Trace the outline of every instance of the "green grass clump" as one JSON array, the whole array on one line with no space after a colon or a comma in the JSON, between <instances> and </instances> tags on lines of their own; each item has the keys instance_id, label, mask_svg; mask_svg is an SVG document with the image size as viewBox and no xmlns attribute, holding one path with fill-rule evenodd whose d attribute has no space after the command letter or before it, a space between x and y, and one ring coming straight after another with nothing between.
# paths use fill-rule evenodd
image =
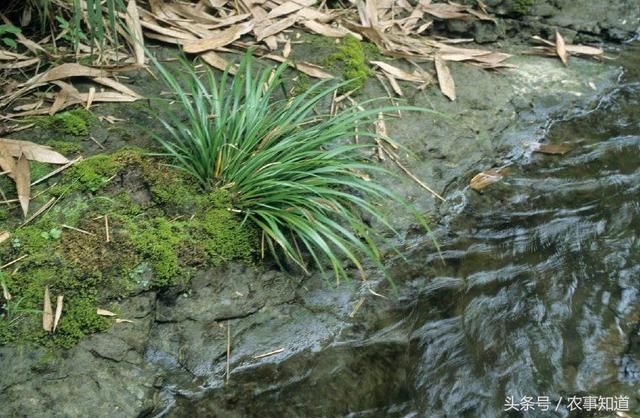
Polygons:
<instances>
[{"instance_id":1,"label":"green grass clump","mask_svg":"<svg viewBox=\"0 0 640 418\"><path fill-rule=\"evenodd\" d=\"M367 64L365 44L361 41L351 35L347 35L338 47L338 51L330 55L327 59L326 64L331 67L337 67L341 69L345 80L349 80L348 84L340 88L340 92L345 92L349 90L358 90L363 87L367 79L371 76L372 72Z\"/></svg>"},{"instance_id":2,"label":"green grass clump","mask_svg":"<svg viewBox=\"0 0 640 418\"><path fill-rule=\"evenodd\" d=\"M278 98L279 91L284 90L282 77L286 64L275 69L267 68L257 74L252 71L251 55L246 54L233 80L226 71L218 81L210 70L202 81L191 66L184 64L181 81L152 58L186 114L186 122L173 108L162 116L162 121L168 132L168 138L157 138L176 166L194 177L205 191L217 188L229 191L234 210L261 230L263 238L277 261L281 262L282 256L308 272L307 259L311 260L324 274L327 260L338 282L348 276L342 262L345 257L364 275L361 259L366 256L381 268L382 262L376 238L379 234L363 220L362 215L366 214L380 221L379 228L395 232L376 205L388 199L399 201L397 196L361 173L391 175L384 169L368 161L375 149L373 141L352 142L358 126L360 137L376 137L375 133L363 131L362 127L370 126L380 112L390 110L378 108L367 111L351 108L334 115L320 112L318 107L337 90L351 83L331 84L322 81L313 85L304 93L294 98ZM366 107L370 102L360 103Z\"/></svg>"}]
</instances>

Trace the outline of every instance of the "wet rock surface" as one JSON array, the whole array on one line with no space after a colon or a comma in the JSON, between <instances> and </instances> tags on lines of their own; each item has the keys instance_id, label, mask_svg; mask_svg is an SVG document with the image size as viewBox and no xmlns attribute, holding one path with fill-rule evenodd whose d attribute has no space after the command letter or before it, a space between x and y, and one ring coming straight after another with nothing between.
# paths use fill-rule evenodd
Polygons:
<instances>
[{"instance_id":1,"label":"wet rock surface","mask_svg":"<svg viewBox=\"0 0 640 418\"><path fill-rule=\"evenodd\" d=\"M425 402L416 364L429 356L428 346L451 343L439 338L444 328L424 328L415 333L416 311L438 314L448 327L458 326L445 313L455 318L457 306L446 297L462 286L451 266L451 279L425 282L438 259L430 242L413 225L409 216L399 215L392 218L406 236L409 261L390 260L390 272L401 291L398 299L383 279L373 277L370 283L327 289L319 277L305 278L234 264L199 273L188 287L145 293L118 303L119 316L134 322L115 324L108 332L91 336L69 351L53 354L37 349L0 346L0 416L38 417L95 416L99 417L188 416L405 416L416 412L416 402ZM567 69L556 60L519 56L513 61L519 68L495 74L465 65L452 65L459 100L450 102L434 89L414 93L409 102L434 109L446 116L429 115L387 121L389 132L418 157L408 160L411 171L449 199L442 205L408 179L387 181L424 213L432 213L434 220L441 220L439 234L445 242L450 231L445 221L466 205L468 197L463 191L470 177L478 171L522 158L527 153L521 142L544 140L551 119L574 117L597 108L601 98L614 89L622 70L617 63L598 63L574 58ZM627 40L638 30L638 2L621 0L603 10L602 2L539 1L519 25L537 32L559 26L573 30L577 39ZM619 364L609 364L629 382L638 382L639 345L636 327L611 344ZM485 0L491 11L505 16L491 31L472 27L448 28L462 34L473 30L479 42L491 42L509 36L515 1ZM385 93L370 82L364 96L377 97ZM433 293L440 297L420 300L416 295ZM481 355L497 357L501 353L490 350ZM486 314L490 309L478 304L478 312ZM461 389L452 380L451 392ZM481 323L466 323L470 327L482 327ZM389 208L390 213L403 213L397 208ZM483 402L481 396L467 402ZM486 196L471 196L481 202ZM390 298L377 297L371 290Z\"/></svg>"}]
</instances>

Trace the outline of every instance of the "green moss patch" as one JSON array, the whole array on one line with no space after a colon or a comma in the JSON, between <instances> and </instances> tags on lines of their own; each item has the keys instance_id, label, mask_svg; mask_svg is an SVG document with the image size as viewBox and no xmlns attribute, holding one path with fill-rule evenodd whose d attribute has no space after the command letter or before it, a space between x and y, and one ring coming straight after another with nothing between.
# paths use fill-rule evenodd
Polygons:
<instances>
[{"instance_id":1,"label":"green moss patch","mask_svg":"<svg viewBox=\"0 0 640 418\"><path fill-rule=\"evenodd\" d=\"M233 260L252 261L258 243L256 230L243 221L243 216L230 210L233 202L223 189L205 193L180 172L144 155L140 150L126 149L110 155L101 155L89 158L67 170L58 180L60 184L50 189L43 198L58 197L56 205L28 225L19 227L19 218L13 224L11 238L0 245L0 265L24 256L9 269L0 272L0 277L13 297L9 302L0 296L0 344L16 341L54 347L70 347L84 336L108 328L112 321L96 315L96 307L108 308L112 301L150 289L165 287L187 282L195 270ZM54 334L43 331L41 314L44 290L48 285L54 304L56 295L64 295L64 308L59 327ZM0 214L11 219L19 208ZM110 236L107 241L106 223Z\"/></svg>"},{"instance_id":2,"label":"green moss patch","mask_svg":"<svg viewBox=\"0 0 640 418\"><path fill-rule=\"evenodd\" d=\"M362 88L368 78L373 74L367 63L366 44L351 35L347 35L338 46L338 51L330 55L327 59L325 64L330 68L335 68L341 71L345 80L353 80L341 90L345 90L343 91L358 89Z\"/></svg>"},{"instance_id":3,"label":"green moss patch","mask_svg":"<svg viewBox=\"0 0 640 418\"><path fill-rule=\"evenodd\" d=\"M89 134L91 124L95 118L90 112L84 109L77 109L75 110L67 111L50 116L39 117L37 120L38 125L46 129L50 129L57 133L75 136L85 136Z\"/></svg>"}]
</instances>

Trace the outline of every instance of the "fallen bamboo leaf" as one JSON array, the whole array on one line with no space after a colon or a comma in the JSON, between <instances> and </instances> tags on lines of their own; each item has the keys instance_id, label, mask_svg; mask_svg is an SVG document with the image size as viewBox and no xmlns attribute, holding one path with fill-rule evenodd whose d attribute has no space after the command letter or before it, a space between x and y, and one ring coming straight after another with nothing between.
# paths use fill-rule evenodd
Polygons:
<instances>
[{"instance_id":1,"label":"fallen bamboo leaf","mask_svg":"<svg viewBox=\"0 0 640 418\"><path fill-rule=\"evenodd\" d=\"M283 48L282 56L286 59L289 55L291 51L291 42L289 38L288 37Z\"/></svg>"},{"instance_id":2,"label":"fallen bamboo leaf","mask_svg":"<svg viewBox=\"0 0 640 418\"><path fill-rule=\"evenodd\" d=\"M563 38L557 30L556 30L555 34L556 42L556 52L559 57L564 65L568 67L568 54L565 46L565 42Z\"/></svg>"},{"instance_id":3,"label":"fallen bamboo leaf","mask_svg":"<svg viewBox=\"0 0 640 418\"><path fill-rule=\"evenodd\" d=\"M52 332L53 320L53 315L51 303L49 289L47 285L44 292L43 315L43 319L42 321L43 329L48 332Z\"/></svg>"},{"instance_id":4,"label":"fallen bamboo leaf","mask_svg":"<svg viewBox=\"0 0 640 418\"><path fill-rule=\"evenodd\" d=\"M10 178L15 179L15 161L12 156L9 152L4 143L0 142L0 170L7 173Z\"/></svg>"},{"instance_id":5,"label":"fallen bamboo leaf","mask_svg":"<svg viewBox=\"0 0 640 418\"><path fill-rule=\"evenodd\" d=\"M422 72L414 71L413 74L393 66L385 62L379 61L371 61L371 63L376 65L381 68L384 72L389 74L394 78L412 82L427 83L434 81L429 74L423 71Z\"/></svg>"},{"instance_id":6,"label":"fallen bamboo leaf","mask_svg":"<svg viewBox=\"0 0 640 418\"><path fill-rule=\"evenodd\" d=\"M103 309L99 308L96 310L96 314L100 316L106 316L111 317L116 316L116 314L110 311Z\"/></svg>"},{"instance_id":7,"label":"fallen bamboo leaf","mask_svg":"<svg viewBox=\"0 0 640 418\"><path fill-rule=\"evenodd\" d=\"M350 34L356 38L362 41L362 36L347 29L341 26L336 27L326 24L318 22L314 20L306 20L303 24L306 28L313 32L321 35L327 37L337 38L341 38L346 36Z\"/></svg>"},{"instance_id":8,"label":"fallen bamboo leaf","mask_svg":"<svg viewBox=\"0 0 640 418\"><path fill-rule=\"evenodd\" d=\"M46 83L73 77L88 77L93 78L106 76L107 72L101 69L89 67L75 63L65 63L51 69L41 74L35 76L23 84L27 86L38 83Z\"/></svg>"},{"instance_id":9,"label":"fallen bamboo leaf","mask_svg":"<svg viewBox=\"0 0 640 418\"><path fill-rule=\"evenodd\" d=\"M270 21L266 20L267 24L262 24L254 29L254 33L256 36L256 40L259 42L266 38L279 33L292 26L295 24L298 18L297 16L291 16L271 24L267 23Z\"/></svg>"},{"instance_id":10,"label":"fallen bamboo leaf","mask_svg":"<svg viewBox=\"0 0 640 418\"><path fill-rule=\"evenodd\" d=\"M135 0L129 0L127 7L127 12L125 17L125 21L129 29L129 33L128 36L132 36L134 38L130 40L132 49L133 47L136 64L143 66L145 61L144 48L144 39L137 5Z\"/></svg>"},{"instance_id":11,"label":"fallen bamboo leaf","mask_svg":"<svg viewBox=\"0 0 640 418\"><path fill-rule=\"evenodd\" d=\"M594 47L582 45L578 45L566 44L565 48L568 53L573 54L593 56L598 56L603 54L604 52L602 49Z\"/></svg>"},{"instance_id":12,"label":"fallen bamboo leaf","mask_svg":"<svg viewBox=\"0 0 640 418\"><path fill-rule=\"evenodd\" d=\"M213 51L209 51L200 55L200 58L212 67L222 71L228 70L233 76L236 73L238 66L234 64L233 66L225 59Z\"/></svg>"},{"instance_id":13,"label":"fallen bamboo leaf","mask_svg":"<svg viewBox=\"0 0 640 418\"><path fill-rule=\"evenodd\" d=\"M250 21L232 27L228 29L216 32L211 32L211 35L207 38L183 43L183 48L186 53L198 53L211 50L215 50L219 48L227 45L235 41L245 34L251 31L254 26L254 21Z\"/></svg>"},{"instance_id":14,"label":"fallen bamboo leaf","mask_svg":"<svg viewBox=\"0 0 640 418\"><path fill-rule=\"evenodd\" d=\"M305 62L295 61L288 60L283 57L276 55L268 54L261 57L269 59L279 62L289 62L291 66L299 71L304 73L315 78L324 79L329 79L334 78L332 75L322 70L318 67L314 65Z\"/></svg>"},{"instance_id":15,"label":"fallen bamboo leaf","mask_svg":"<svg viewBox=\"0 0 640 418\"><path fill-rule=\"evenodd\" d=\"M17 140L4 138L0 138L0 148L4 148L10 156L19 158L21 154L24 154L27 159L44 163L57 164L65 164L69 162L67 158L55 151L50 147L37 144L27 141Z\"/></svg>"},{"instance_id":16,"label":"fallen bamboo leaf","mask_svg":"<svg viewBox=\"0 0 640 418\"><path fill-rule=\"evenodd\" d=\"M57 296L57 297L55 314L53 322L53 330L51 331L55 332L56 330L61 317L63 306L63 295L62 295Z\"/></svg>"},{"instance_id":17,"label":"fallen bamboo leaf","mask_svg":"<svg viewBox=\"0 0 640 418\"><path fill-rule=\"evenodd\" d=\"M136 323L132 320L120 318L118 318L114 320L116 321L114 322L119 323Z\"/></svg>"},{"instance_id":18,"label":"fallen bamboo leaf","mask_svg":"<svg viewBox=\"0 0 640 418\"><path fill-rule=\"evenodd\" d=\"M24 154L21 154L16 164L14 173L17 192L21 207L25 218L27 217L31 195L31 176L29 163Z\"/></svg>"},{"instance_id":19,"label":"fallen bamboo leaf","mask_svg":"<svg viewBox=\"0 0 640 418\"><path fill-rule=\"evenodd\" d=\"M479 191L485 188L490 185L495 183L499 181L510 171L510 167L502 167L500 168L495 168L484 171L479 173L473 177L470 181L470 186L474 191Z\"/></svg>"},{"instance_id":20,"label":"fallen bamboo leaf","mask_svg":"<svg viewBox=\"0 0 640 418\"><path fill-rule=\"evenodd\" d=\"M574 148L569 144L545 144L534 142L528 144L534 153L535 152L552 155L563 155L571 151Z\"/></svg>"},{"instance_id":21,"label":"fallen bamboo leaf","mask_svg":"<svg viewBox=\"0 0 640 418\"><path fill-rule=\"evenodd\" d=\"M11 234L7 231L0 231L0 243L4 242L5 241L10 238Z\"/></svg>"},{"instance_id":22,"label":"fallen bamboo leaf","mask_svg":"<svg viewBox=\"0 0 640 418\"><path fill-rule=\"evenodd\" d=\"M2 288L3 294L3 298L6 300L4 301L8 301L12 299L12 297L4 281L0 281L0 284Z\"/></svg>"},{"instance_id":23,"label":"fallen bamboo leaf","mask_svg":"<svg viewBox=\"0 0 640 418\"><path fill-rule=\"evenodd\" d=\"M435 66L439 85L442 92L448 98L453 101L456 99L455 84L449 69L444 61L437 56L435 58Z\"/></svg>"},{"instance_id":24,"label":"fallen bamboo leaf","mask_svg":"<svg viewBox=\"0 0 640 418\"><path fill-rule=\"evenodd\" d=\"M93 87L90 87L85 106L85 109L89 110L89 109L93 102L95 97L96 91L95 87L91 86Z\"/></svg>"}]
</instances>

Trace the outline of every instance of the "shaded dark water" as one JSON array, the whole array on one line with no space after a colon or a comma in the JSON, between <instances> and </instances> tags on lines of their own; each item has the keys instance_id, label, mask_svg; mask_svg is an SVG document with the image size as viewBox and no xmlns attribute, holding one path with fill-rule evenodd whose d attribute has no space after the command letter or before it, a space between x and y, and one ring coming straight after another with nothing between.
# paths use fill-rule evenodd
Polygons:
<instances>
[{"instance_id":1,"label":"shaded dark water","mask_svg":"<svg viewBox=\"0 0 640 418\"><path fill-rule=\"evenodd\" d=\"M640 81L632 69L619 89L604 98L597 109L578 118L553 124L544 141L551 143L571 143L575 150L563 157L536 154L514 165L510 175L481 195L467 192L468 203L448 227L456 234L442 249L448 266L435 273L436 277L413 286L420 296L413 314L418 325L412 337L418 360L415 371L417 403L404 410L409 415L437 417L558 416L612 416L621 411L640 417ZM630 59L639 64L640 49L636 47Z\"/></svg>"}]
</instances>

